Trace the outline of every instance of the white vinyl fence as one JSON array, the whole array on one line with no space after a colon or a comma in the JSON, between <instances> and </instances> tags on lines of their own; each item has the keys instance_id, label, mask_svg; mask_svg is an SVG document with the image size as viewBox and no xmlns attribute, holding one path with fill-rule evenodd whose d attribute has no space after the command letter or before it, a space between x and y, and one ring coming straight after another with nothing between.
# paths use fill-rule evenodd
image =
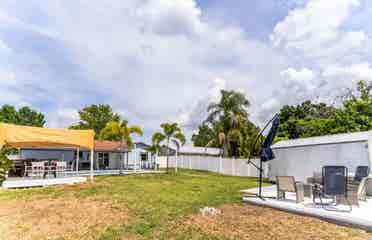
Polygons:
<instances>
[{"instance_id":1,"label":"white vinyl fence","mask_svg":"<svg viewBox=\"0 0 372 240\"><path fill-rule=\"evenodd\" d=\"M247 164L248 159L240 159L226 158L210 156L196 156L180 155L177 159L174 155L169 157L169 166L173 168L176 167L176 158L177 160L177 167L180 168L190 169L197 170L204 170L223 174L228 175L237 176L254 177L258 177L259 173L257 169L251 164ZM267 164L264 163L263 167L264 169L264 177L268 176L267 175ZM252 162L258 165L260 161L257 159L253 159Z\"/></svg>"}]
</instances>

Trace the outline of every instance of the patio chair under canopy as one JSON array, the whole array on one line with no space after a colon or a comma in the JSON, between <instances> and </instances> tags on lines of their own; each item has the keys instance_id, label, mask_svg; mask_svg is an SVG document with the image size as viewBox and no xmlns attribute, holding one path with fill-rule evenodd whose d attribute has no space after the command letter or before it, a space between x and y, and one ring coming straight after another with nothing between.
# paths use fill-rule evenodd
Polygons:
<instances>
[{"instance_id":1,"label":"patio chair under canopy","mask_svg":"<svg viewBox=\"0 0 372 240\"><path fill-rule=\"evenodd\" d=\"M90 157L90 177L93 181L94 138L95 134L93 130L77 130L61 129L43 128L37 127L23 126L11 124L0 123L0 146L7 144L12 147L16 148L33 147L70 147L83 148L90 149L91 152Z\"/></svg>"}]
</instances>

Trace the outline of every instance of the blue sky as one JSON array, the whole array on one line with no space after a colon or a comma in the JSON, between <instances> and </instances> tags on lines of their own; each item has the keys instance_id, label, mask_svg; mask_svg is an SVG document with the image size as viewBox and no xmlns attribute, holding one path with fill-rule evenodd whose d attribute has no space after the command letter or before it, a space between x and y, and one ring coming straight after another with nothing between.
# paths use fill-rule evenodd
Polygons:
<instances>
[{"instance_id":1,"label":"blue sky","mask_svg":"<svg viewBox=\"0 0 372 240\"><path fill-rule=\"evenodd\" d=\"M206 107L210 102L218 101L220 89L232 89L243 92L251 102L250 114L252 120L260 125L285 104L295 104L307 99L335 103L338 96L360 79L372 80L371 53L371 39L372 29L369 19L372 13L372 2L365 0L339 0L335 1L313 0L249 0L222 1L218 0L104 0L72 0L30 1L1 0L0 8L0 104L28 105L45 113L49 127L65 127L77 121L77 110L89 104L105 103L110 105L132 123L143 125L146 134L143 140L147 141L149 136L158 129L161 122L170 121L179 121L189 136L206 115Z\"/></svg>"}]
</instances>

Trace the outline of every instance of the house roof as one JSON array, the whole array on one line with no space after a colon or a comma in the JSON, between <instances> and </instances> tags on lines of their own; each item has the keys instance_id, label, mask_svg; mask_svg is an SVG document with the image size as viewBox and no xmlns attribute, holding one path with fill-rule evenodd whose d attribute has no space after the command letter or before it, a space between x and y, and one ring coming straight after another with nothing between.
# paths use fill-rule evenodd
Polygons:
<instances>
[{"instance_id":1,"label":"house roof","mask_svg":"<svg viewBox=\"0 0 372 240\"><path fill-rule=\"evenodd\" d=\"M97 151L118 151L122 150L122 149L127 147L127 146L122 144L122 142L118 141L109 141L99 140L95 140L95 145L94 150Z\"/></svg>"},{"instance_id":2,"label":"house roof","mask_svg":"<svg viewBox=\"0 0 372 240\"><path fill-rule=\"evenodd\" d=\"M170 147L165 146L167 145L162 145L160 148L159 155L167 155L168 152L170 155L174 155L176 152L176 150Z\"/></svg>"},{"instance_id":3,"label":"house roof","mask_svg":"<svg viewBox=\"0 0 372 240\"><path fill-rule=\"evenodd\" d=\"M372 138L372 131L362 131L364 132L347 133L343 134L325 135L327 136L313 137L296 139L292 140L282 141L275 143L272 147L273 149L284 148L296 147L314 145L334 144L338 143L357 142L368 141L369 138Z\"/></svg>"},{"instance_id":4,"label":"house roof","mask_svg":"<svg viewBox=\"0 0 372 240\"><path fill-rule=\"evenodd\" d=\"M137 148L141 148L145 149L151 146L143 142L136 142L135 145Z\"/></svg>"},{"instance_id":5,"label":"house roof","mask_svg":"<svg viewBox=\"0 0 372 240\"><path fill-rule=\"evenodd\" d=\"M180 148L179 153L182 154L192 154L209 155L220 155L221 151L219 148L203 147L202 147L184 146Z\"/></svg>"}]
</instances>

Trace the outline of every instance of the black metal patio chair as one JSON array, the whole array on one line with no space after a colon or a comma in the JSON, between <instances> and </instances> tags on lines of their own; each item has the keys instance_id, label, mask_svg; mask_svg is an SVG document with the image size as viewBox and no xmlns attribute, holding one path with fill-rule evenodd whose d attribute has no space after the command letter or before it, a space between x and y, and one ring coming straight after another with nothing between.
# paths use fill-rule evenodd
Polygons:
<instances>
[{"instance_id":1,"label":"black metal patio chair","mask_svg":"<svg viewBox=\"0 0 372 240\"><path fill-rule=\"evenodd\" d=\"M323 208L327 210L331 210L325 207L331 204L337 205L342 198L349 206L351 212L352 207L349 201L348 196L348 169L344 166L324 166L322 169L322 184L315 185L314 189L313 198L314 204L317 196L320 200L320 203ZM323 198L333 198L333 203L324 204ZM335 211L337 209L331 208Z\"/></svg>"}]
</instances>

